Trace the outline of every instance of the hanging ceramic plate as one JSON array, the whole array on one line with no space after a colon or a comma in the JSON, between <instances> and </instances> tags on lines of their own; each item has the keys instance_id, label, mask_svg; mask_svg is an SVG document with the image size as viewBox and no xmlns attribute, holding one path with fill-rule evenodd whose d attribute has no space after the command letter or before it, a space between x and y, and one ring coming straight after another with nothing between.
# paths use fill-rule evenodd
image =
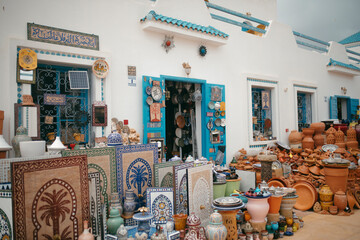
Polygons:
<instances>
[{"instance_id":1,"label":"hanging ceramic plate","mask_svg":"<svg viewBox=\"0 0 360 240\"><path fill-rule=\"evenodd\" d=\"M221 126L224 127L226 126L226 120L225 119L221 119Z\"/></svg>"},{"instance_id":2,"label":"hanging ceramic plate","mask_svg":"<svg viewBox=\"0 0 360 240\"><path fill-rule=\"evenodd\" d=\"M219 118L218 117L215 121L215 125L218 126L222 125L221 124L221 119Z\"/></svg>"},{"instance_id":3,"label":"hanging ceramic plate","mask_svg":"<svg viewBox=\"0 0 360 240\"><path fill-rule=\"evenodd\" d=\"M184 147L184 139L182 138L181 137L178 141L178 146L180 147Z\"/></svg>"},{"instance_id":4,"label":"hanging ceramic plate","mask_svg":"<svg viewBox=\"0 0 360 240\"><path fill-rule=\"evenodd\" d=\"M215 103L211 101L210 101L208 105L209 109L213 110L215 107Z\"/></svg>"},{"instance_id":5,"label":"hanging ceramic plate","mask_svg":"<svg viewBox=\"0 0 360 240\"><path fill-rule=\"evenodd\" d=\"M176 138L175 141L176 146L179 146L179 139L181 138Z\"/></svg>"},{"instance_id":6,"label":"hanging ceramic plate","mask_svg":"<svg viewBox=\"0 0 360 240\"><path fill-rule=\"evenodd\" d=\"M181 115L181 112L177 112L175 115L175 119L177 119L177 117Z\"/></svg>"},{"instance_id":7,"label":"hanging ceramic plate","mask_svg":"<svg viewBox=\"0 0 360 240\"><path fill-rule=\"evenodd\" d=\"M221 102L220 105L220 111L225 111L225 102Z\"/></svg>"},{"instance_id":8,"label":"hanging ceramic plate","mask_svg":"<svg viewBox=\"0 0 360 240\"><path fill-rule=\"evenodd\" d=\"M163 92L160 86L158 85L153 85L151 89L151 95L155 101L160 101L162 97L163 93Z\"/></svg>"},{"instance_id":9,"label":"hanging ceramic plate","mask_svg":"<svg viewBox=\"0 0 360 240\"><path fill-rule=\"evenodd\" d=\"M221 105L220 102L215 102L214 107L215 110L220 110Z\"/></svg>"},{"instance_id":10,"label":"hanging ceramic plate","mask_svg":"<svg viewBox=\"0 0 360 240\"><path fill-rule=\"evenodd\" d=\"M147 95L151 95L151 88L152 87L148 86L146 88L146 93Z\"/></svg>"},{"instance_id":11,"label":"hanging ceramic plate","mask_svg":"<svg viewBox=\"0 0 360 240\"><path fill-rule=\"evenodd\" d=\"M225 115L225 111L221 111L220 115L224 117Z\"/></svg>"},{"instance_id":12,"label":"hanging ceramic plate","mask_svg":"<svg viewBox=\"0 0 360 240\"><path fill-rule=\"evenodd\" d=\"M37 55L33 50L25 48L26 49L21 49L19 52L19 66L26 70L32 70L37 68Z\"/></svg>"},{"instance_id":13,"label":"hanging ceramic plate","mask_svg":"<svg viewBox=\"0 0 360 240\"><path fill-rule=\"evenodd\" d=\"M264 123L264 127L265 129L269 129L270 128L272 123L270 119L266 118L268 119L265 119Z\"/></svg>"},{"instance_id":14,"label":"hanging ceramic plate","mask_svg":"<svg viewBox=\"0 0 360 240\"><path fill-rule=\"evenodd\" d=\"M214 115L217 119L220 115L220 112L218 111L216 111Z\"/></svg>"},{"instance_id":15,"label":"hanging ceramic plate","mask_svg":"<svg viewBox=\"0 0 360 240\"><path fill-rule=\"evenodd\" d=\"M149 105L153 104L153 98L150 96L148 96L146 100L147 104Z\"/></svg>"},{"instance_id":16,"label":"hanging ceramic plate","mask_svg":"<svg viewBox=\"0 0 360 240\"><path fill-rule=\"evenodd\" d=\"M177 94L173 94L171 98L173 104L178 104L178 101Z\"/></svg>"},{"instance_id":17,"label":"hanging ceramic plate","mask_svg":"<svg viewBox=\"0 0 360 240\"><path fill-rule=\"evenodd\" d=\"M107 75L109 70L109 66L107 62L106 61L102 59L99 59L95 61L92 67L92 70L95 75L99 78L105 78Z\"/></svg>"},{"instance_id":18,"label":"hanging ceramic plate","mask_svg":"<svg viewBox=\"0 0 360 240\"><path fill-rule=\"evenodd\" d=\"M185 120L184 116L180 115L176 118L176 121L179 128L184 128L185 124Z\"/></svg>"},{"instance_id":19,"label":"hanging ceramic plate","mask_svg":"<svg viewBox=\"0 0 360 240\"><path fill-rule=\"evenodd\" d=\"M182 136L182 129L181 128L177 128L175 132L175 135L179 138L183 137Z\"/></svg>"}]
</instances>

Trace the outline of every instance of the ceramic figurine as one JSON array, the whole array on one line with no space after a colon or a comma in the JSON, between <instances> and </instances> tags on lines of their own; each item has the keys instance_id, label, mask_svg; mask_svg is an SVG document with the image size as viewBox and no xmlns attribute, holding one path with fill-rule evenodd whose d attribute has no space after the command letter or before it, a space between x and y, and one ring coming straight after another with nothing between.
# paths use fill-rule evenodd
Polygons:
<instances>
[{"instance_id":1,"label":"ceramic figurine","mask_svg":"<svg viewBox=\"0 0 360 240\"><path fill-rule=\"evenodd\" d=\"M79 236L78 240L94 240L94 237L92 233L91 235L91 228L88 228L88 221L84 221L84 232Z\"/></svg>"},{"instance_id":2,"label":"ceramic figurine","mask_svg":"<svg viewBox=\"0 0 360 240\"><path fill-rule=\"evenodd\" d=\"M187 226L189 227L188 231L185 236L185 240L206 240L205 231L205 229L199 225L201 224L200 218L196 216L194 212L192 212L187 219Z\"/></svg>"},{"instance_id":3,"label":"ceramic figurine","mask_svg":"<svg viewBox=\"0 0 360 240\"><path fill-rule=\"evenodd\" d=\"M21 126L16 129L16 134L14 137L11 142L14 150L15 152L15 157L21 157L20 149L20 145L19 143L23 141L32 141L31 137L27 136L28 132L26 128L22 126Z\"/></svg>"},{"instance_id":4,"label":"ceramic figurine","mask_svg":"<svg viewBox=\"0 0 360 240\"><path fill-rule=\"evenodd\" d=\"M128 234L127 230L123 224L121 224L121 225L117 230L116 235L118 240L124 240L128 239L127 236L127 232Z\"/></svg>"},{"instance_id":5,"label":"ceramic figurine","mask_svg":"<svg viewBox=\"0 0 360 240\"><path fill-rule=\"evenodd\" d=\"M125 216L129 216L133 215L134 211L136 207L136 204L134 196L134 191L132 190L126 190L125 192L124 209L123 207L124 214Z\"/></svg>"},{"instance_id":6,"label":"ceramic figurine","mask_svg":"<svg viewBox=\"0 0 360 240\"><path fill-rule=\"evenodd\" d=\"M108 233L112 235L116 235L118 229L123 223L124 225L124 221L123 219L120 215L118 210L116 209L111 209L110 212L109 218L106 225L107 225Z\"/></svg>"},{"instance_id":7,"label":"ceramic figurine","mask_svg":"<svg viewBox=\"0 0 360 240\"><path fill-rule=\"evenodd\" d=\"M209 240L225 240L227 235L227 231L226 227L222 224L222 218L221 213L220 215L216 209L215 212L210 215L210 218L209 225L207 225L206 230L206 235Z\"/></svg>"}]
</instances>

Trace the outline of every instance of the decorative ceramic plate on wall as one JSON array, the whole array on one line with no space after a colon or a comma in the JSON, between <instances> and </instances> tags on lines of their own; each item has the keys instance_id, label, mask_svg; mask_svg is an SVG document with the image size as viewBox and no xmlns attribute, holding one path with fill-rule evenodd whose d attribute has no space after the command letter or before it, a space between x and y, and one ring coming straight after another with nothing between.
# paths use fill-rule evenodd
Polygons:
<instances>
[{"instance_id":1,"label":"decorative ceramic plate on wall","mask_svg":"<svg viewBox=\"0 0 360 240\"><path fill-rule=\"evenodd\" d=\"M95 75L99 78L105 78L107 75L109 71L109 67L108 63L104 60L103 59L99 59L95 61L92 67L92 70Z\"/></svg>"},{"instance_id":2,"label":"decorative ceramic plate on wall","mask_svg":"<svg viewBox=\"0 0 360 240\"><path fill-rule=\"evenodd\" d=\"M33 50L26 48L25 49L21 49L19 52L19 64L23 69L28 70L32 70L37 68L37 55Z\"/></svg>"}]
</instances>

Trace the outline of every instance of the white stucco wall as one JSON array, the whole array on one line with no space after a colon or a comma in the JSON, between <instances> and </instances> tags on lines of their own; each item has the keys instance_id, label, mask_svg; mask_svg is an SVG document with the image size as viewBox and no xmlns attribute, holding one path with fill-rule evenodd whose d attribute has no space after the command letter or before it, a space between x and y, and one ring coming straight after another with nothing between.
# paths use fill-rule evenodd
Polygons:
<instances>
[{"instance_id":1,"label":"white stucco wall","mask_svg":"<svg viewBox=\"0 0 360 240\"><path fill-rule=\"evenodd\" d=\"M155 3L149 0L108 0L104 1L84 0L72 1L66 0L60 1L38 0L31 1L19 0L1 0L0 6L0 109L5 110L4 136L8 143L13 136L13 105L16 101L16 81L15 77L16 55L13 46L20 42L25 46L35 46L67 52L73 52L102 57L110 60L110 72L105 81L105 93L110 115L107 118L129 119L129 125L142 134L142 92L141 75L155 76L166 75L186 77L181 63L188 61L192 68L190 78L205 79L209 83L226 84L227 160L231 160L234 152L243 147L249 148L249 130L250 124L248 114L249 108L248 77L255 77L266 80L277 81L278 103L279 114L274 120L278 126L279 140L285 142L291 129L296 128L295 100L294 84L316 88L316 121L329 119L329 103L324 97L341 94L341 86L348 89L347 96L357 99L360 88L358 79L339 74L329 73L326 68L330 56L323 54L299 48L296 43L291 29L287 24L276 22L276 1L260 0L222 1L218 0L213 3L244 13L251 12L253 17L271 21L266 35L260 37L242 32L240 27L214 20L207 16L208 10L201 0L177 1L173 0L159 0ZM200 23L213 26L230 35L226 45L218 46L208 44L204 41L175 37L175 48L166 53L161 46L165 35L142 30L142 25L139 20L152 9L164 10L158 14L167 15L185 20L192 19ZM37 42L27 40L27 22L98 35L100 40L100 52ZM137 87L128 87L127 76L127 65L137 66ZM339 61L343 60L341 45L336 45L337 50L329 53L334 60L339 55ZM204 58L198 55L198 47L202 44L206 45L208 53ZM179 5L166 11L165 6L171 2ZM180 6L183 2L189 7ZM106 133L111 130L107 126ZM60 61L72 61L64 59ZM167 1L165 5L160 4Z\"/></svg>"}]
</instances>

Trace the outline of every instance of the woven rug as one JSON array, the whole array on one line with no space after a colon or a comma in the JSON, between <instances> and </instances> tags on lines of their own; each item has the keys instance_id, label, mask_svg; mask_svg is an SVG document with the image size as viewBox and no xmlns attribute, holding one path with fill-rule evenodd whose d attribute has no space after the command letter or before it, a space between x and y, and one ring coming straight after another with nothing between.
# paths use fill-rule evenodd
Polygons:
<instances>
[{"instance_id":1,"label":"woven rug","mask_svg":"<svg viewBox=\"0 0 360 240\"><path fill-rule=\"evenodd\" d=\"M59 235L61 239L78 239L78 237L83 231L83 221L89 220L89 190L88 179L87 156L75 156L73 157L65 157L12 163L12 170L14 222L14 231L15 239L52 239L55 235Z\"/></svg>"},{"instance_id":2,"label":"woven rug","mask_svg":"<svg viewBox=\"0 0 360 240\"><path fill-rule=\"evenodd\" d=\"M157 144L140 144L138 145L120 146L116 148L117 173L118 179L118 191L121 197L123 197L126 189L133 190L136 195L146 196L146 188L154 186L154 163L158 163L158 153Z\"/></svg>"}]
</instances>

